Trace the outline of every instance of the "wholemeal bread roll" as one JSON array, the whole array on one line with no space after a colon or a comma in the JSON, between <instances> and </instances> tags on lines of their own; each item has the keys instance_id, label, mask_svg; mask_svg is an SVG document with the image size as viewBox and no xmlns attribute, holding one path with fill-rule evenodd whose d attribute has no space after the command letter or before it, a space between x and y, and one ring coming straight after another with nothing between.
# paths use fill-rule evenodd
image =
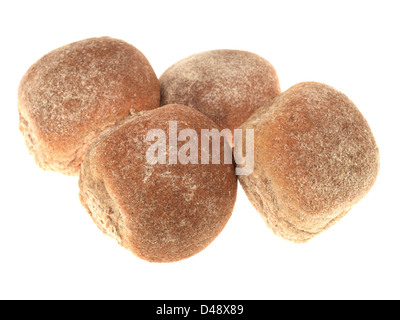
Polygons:
<instances>
[{"instance_id":1,"label":"wholemeal bread roll","mask_svg":"<svg viewBox=\"0 0 400 320\"><path fill-rule=\"evenodd\" d=\"M280 93L279 81L274 67L265 59L251 52L235 50L213 50L192 55L178 62L165 71L160 78L161 98L161 105L176 103L192 106L208 116L223 128L232 130L238 127L257 109L268 104L275 97Z\"/></svg>"},{"instance_id":2,"label":"wholemeal bread roll","mask_svg":"<svg viewBox=\"0 0 400 320\"><path fill-rule=\"evenodd\" d=\"M20 117L20 129L24 136L26 144L39 166L44 169L56 171L71 175L78 175L83 154L92 140L102 131L133 113L158 107L160 96L158 79L149 63L142 53L126 42L107 37L89 39L66 45L47 54L30 67L21 81L18 92L18 106Z\"/></svg>"},{"instance_id":3,"label":"wholemeal bread roll","mask_svg":"<svg viewBox=\"0 0 400 320\"><path fill-rule=\"evenodd\" d=\"M187 258L206 248L222 230L230 217L235 203L237 187L237 182L233 164L211 164L193 163L183 164L180 160L175 164L169 164L177 152L172 149L171 134L175 137L186 129L195 130L199 143L190 153L197 151L199 159L201 152L200 134L202 129L218 129L217 125L203 114L192 108L180 105L169 105L155 110L143 112L133 116L114 128L108 130L92 143L84 157L80 177L80 200L100 230L117 240L119 244L128 249L142 259L153 262L172 262ZM155 143L163 140L155 138L154 142L147 138L153 129L164 132L168 144L154 153L162 157L166 155L166 164L149 163L148 156L149 149ZM177 150L181 157L182 147L186 140L177 141ZM177 134L170 130L171 121L177 124ZM219 152L225 151L222 142ZM206 141L211 151L211 141Z\"/></svg>"},{"instance_id":4,"label":"wholemeal bread roll","mask_svg":"<svg viewBox=\"0 0 400 320\"><path fill-rule=\"evenodd\" d=\"M275 99L272 105L258 110L240 129L254 129L254 170L252 174L238 177L249 199L262 216L267 224L275 233L284 238L296 242L304 242L330 227L347 213L359 200L365 196L375 182L379 168L379 152L372 133L365 119L355 105L343 94L331 87L320 83L307 82L295 85Z\"/></svg>"}]
</instances>

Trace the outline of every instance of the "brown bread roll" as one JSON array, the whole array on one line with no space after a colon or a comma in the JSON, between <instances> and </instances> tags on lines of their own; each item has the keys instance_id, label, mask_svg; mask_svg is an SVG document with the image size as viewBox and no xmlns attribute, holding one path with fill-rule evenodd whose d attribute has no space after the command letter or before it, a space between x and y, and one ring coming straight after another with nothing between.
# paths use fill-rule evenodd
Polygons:
<instances>
[{"instance_id":1,"label":"brown bread roll","mask_svg":"<svg viewBox=\"0 0 400 320\"><path fill-rule=\"evenodd\" d=\"M195 149L200 157L201 151L200 130L218 128L214 122L193 108L180 105L169 105L150 111L138 113L117 126L108 130L92 143L84 157L80 177L80 200L100 230L117 240L119 244L128 249L142 259L153 262L172 262L187 258L199 252L208 246L222 230L230 217L235 203L237 188L237 182L233 164L200 164L182 164L180 160L175 164L171 164L169 159L173 159L171 145L169 125L170 121L176 121L178 134L185 129L194 129L199 138L199 145ZM164 151L158 149L158 155L162 157L166 155L166 164L149 164L147 156L149 149L156 142L148 141L147 137L151 129L164 130L167 143ZM180 153L185 141L177 141L177 149ZM218 151L223 152L222 142Z\"/></svg>"},{"instance_id":2,"label":"brown bread roll","mask_svg":"<svg viewBox=\"0 0 400 320\"><path fill-rule=\"evenodd\" d=\"M78 175L83 154L92 140L105 129L133 113L158 107L160 98L158 79L149 63L142 53L131 45L123 41L107 37L83 40L61 47L47 54L30 67L21 81L18 92L18 106L20 117L20 129L24 136L26 144L37 163L43 169L61 172L70 175Z\"/></svg>"},{"instance_id":3,"label":"brown bread roll","mask_svg":"<svg viewBox=\"0 0 400 320\"><path fill-rule=\"evenodd\" d=\"M234 129L240 126L257 109L267 104L280 93L279 81L274 67L265 59L251 52L235 50L214 50L200 53L190 56L178 62L165 71L160 78L161 98L161 105L176 103L192 106L208 116L223 128Z\"/></svg>"},{"instance_id":4,"label":"brown bread roll","mask_svg":"<svg viewBox=\"0 0 400 320\"><path fill-rule=\"evenodd\" d=\"M365 196L375 182L379 168L379 152L372 133L365 119L355 105L343 94L331 87L320 83L308 82L295 85L275 99L272 105L259 110L240 128L245 129L254 129L254 170L252 174L238 177L249 199L262 216L267 224L275 233L284 238L296 242L305 242L328 228L341 218L359 201Z\"/></svg>"}]
</instances>

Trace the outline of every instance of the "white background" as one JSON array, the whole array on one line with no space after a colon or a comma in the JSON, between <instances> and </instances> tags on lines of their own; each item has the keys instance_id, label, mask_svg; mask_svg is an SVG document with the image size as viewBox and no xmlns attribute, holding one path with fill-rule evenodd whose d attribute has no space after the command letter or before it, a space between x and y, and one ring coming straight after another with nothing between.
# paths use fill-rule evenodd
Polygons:
<instances>
[{"instance_id":1,"label":"white background","mask_svg":"<svg viewBox=\"0 0 400 320\"><path fill-rule=\"evenodd\" d=\"M2 1L0 5L1 156L0 257L0 298L5 299L386 299L400 298L400 211L397 200L400 196L399 151L400 38L399 1L239 1L113 1L93 1ZM348 95L356 104L369 122L381 152L381 171L375 187L349 214L336 225L307 244L299 245L278 238L265 225L240 188L233 216L222 233L206 250L187 260L170 264L153 264L140 260L100 232L79 203L77 178L43 171L37 167L26 149L18 127L16 98L19 81L30 65L50 50L74 41L104 35L120 38L131 43L147 56L158 76L174 62L199 51L224 48L248 50L263 56L274 65L280 78L282 91L301 81L317 81L329 84Z\"/></svg>"}]
</instances>

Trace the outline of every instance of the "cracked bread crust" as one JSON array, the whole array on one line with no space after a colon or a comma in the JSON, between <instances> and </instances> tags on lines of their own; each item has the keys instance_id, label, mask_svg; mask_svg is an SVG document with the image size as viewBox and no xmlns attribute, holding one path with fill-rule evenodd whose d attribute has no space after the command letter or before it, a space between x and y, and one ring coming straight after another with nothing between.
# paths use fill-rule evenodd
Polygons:
<instances>
[{"instance_id":1,"label":"cracked bread crust","mask_svg":"<svg viewBox=\"0 0 400 320\"><path fill-rule=\"evenodd\" d=\"M94 138L104 130L136 112L157 108L159 105L160 95L158 79L149 63L142 53L131 45L123 41L107 37L87 39L66 45L45 55L30 67L22 79L18 91L18 109L20 117L20 129L24 136L27 147L37 163L42 169L60 172L69 175L78 175L83 154Z\"/></svg>"},{"instance_id":2,"label":"cracked bread crust","mask_svg":"<svg viewBox=\"0 0 400 320\"><path fill-rule=\"evenodd\" d=\"M172 262L188 258L206 248L222 230L231 216L236 198L237 181L233 164L165 164L148 164L145 153L154 142L145 140L150 129L162 129L168 138L168 129L169 121L177 121L179 132L184 129L194 129L200 138L201 129L221 129L203 114L192 108L180 105L169 105L150 111L146 111L136 114L115 127L107 130L92 143L84 157L79 181L81 201L100 230L114 238L124 247L140 258L152 262ZM179 150L186 141L177 141ZM170 153L166 147L167 161ZM200 156L201 146L199 142L198 152ZM225 149L221 144L221 152Z\"/></svg>"},{"instance_id":3,"label":"cracked bread crust","mask_svg":"<svg viewBox=\"0 0 400 320\"><path fill-rule=\"evenodd\" d=\"M324 231L343 217L359 201L366 195L375 182L379 169L379 152L372 133L367 122L354 104L343 94L331 87L320 83L306 82L294 86L277 97L270 105L258 110L241 128L246 129L254 129L254 172L248 176L240 176L239 179L249 199L271 229L281 237L294 242L305 242Z\"/></svg>"}]
</instances>

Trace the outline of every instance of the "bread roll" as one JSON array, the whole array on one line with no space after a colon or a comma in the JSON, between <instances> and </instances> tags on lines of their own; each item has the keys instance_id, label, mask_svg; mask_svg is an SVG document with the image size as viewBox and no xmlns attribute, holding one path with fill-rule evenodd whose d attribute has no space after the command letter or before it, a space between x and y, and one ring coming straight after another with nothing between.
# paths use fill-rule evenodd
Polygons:
<instances>
[{"instance_id":1,"label":"bread roll","mask_svg":"<svg viewBox=\"0 0 400 320\"><path fill-rule=\"evenodd\" d=\"M268 104L276 96L280 93L280 86L276 71L268 61L254 53L236 50L213 50L192 55L178 62L165 71L160 78L161 98L161 105L176 103L192 106L208 116L223 128L234 129L238 127L257 109Z\"/></svg>"},{"instance_id":2,"label":"bread roll","mask_svg":"<svg viewBox=\"0 0 400 320\"><path fill-rule=\"evenodd\" d=\"M201 129L218 129L217 125L204 115L193 108L180 105L169 105L158 109L139 113L114 128L108 130L92 143L84 157L80 177L80 199L95 223L101 231L117 240L119 244L128 249L140 258L152 262L172 262L187 258L199 252L208 246L222 230L230 217L235 203L237 188L237 182L233 164L183 164L179 161L175 164L170 164L172 154L169 125L170 121L176 121L178 133L185 129L194 129L200 140ZM166 134L168 144L164 151L158 150L160 156L166 155L167 164L149 164L147 153L150 147L155 143L146 139L151 129L162 130ZM197 152L200 158L202 144L198 142ZM184 141L178 141L177 147L180 151ZM223 143L219 151L223 152Z\"/></svg>"},{"instance_id":3,"label":"bread roll","mask_svg":"<svg viewBox=\"0 0 400 320\"><path fill-rule=\"evenodd\" d=\"M379 152L372 133L365 119L355 105L343 94L331 87L320 83L306 82L294 86L277 97L271 105L257 111L247 122L242 125L240 129L254 129L254 170L252 174L238 177L249 199L264 219L266 223L275 233L284 238L296 242L305 242L328 228L340 219L359 201L365 196L375 182L379 168Z\"/></svg>"},{"instance_id":4,"label":"bread roll","mask_svg":"<svg viewBox=\"0 0 400 320\"><path fill-rule=\"evenodd\" d=\"M106 128L113 125L133 113L158 107L160 98L158 79L149 63L142 53L131 45L123 41L107 37L89 39L66 45L47 54L30 67L21 81L18 92L18 106L20 117L20 129L24 136L26 144L39 166L46 170L51 170L70 175L78 175L83 154L92 140Z\"/></svg>"}]
</instances>

